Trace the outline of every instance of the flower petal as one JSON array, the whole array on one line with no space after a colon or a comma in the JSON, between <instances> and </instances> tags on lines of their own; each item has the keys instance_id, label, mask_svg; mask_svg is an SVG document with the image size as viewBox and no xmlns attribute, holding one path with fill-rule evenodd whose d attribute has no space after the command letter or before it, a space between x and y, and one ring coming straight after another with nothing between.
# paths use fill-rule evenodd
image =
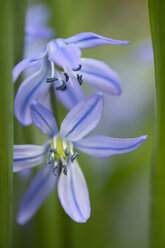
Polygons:
<instances>
[{"instance_id":1,"label":"flower petal","mask_svg":"<svg viewBox=\"0 0 165 248\"><path fill-rule=\"evenodd\" d=\"M60 91L56 90L56 87L54 83L53 87L54 85L54 91L56 95L56 96L61 103L68 109L72 109L77 103L85 98L85 94L82 88L79 84L75 78L71 73L69 76L69 77L72 81L73 85L74 88L71 87L70 82L66 82L67 90L63 91Z\"/></svg>"},{"instance_id":2,"label":"flower petal","mask_svg":"<svg viewBox=\"0 0 165 248\"><path fill-rule=\"evenodd\" d=\"M21 179L25 181L26 180L28 180L32 174L32 170L30 167L29 169L21 170L18 175L19 175Z\"/></svg>"},{"instance_id":3,"label":"flower petal","mask_svg":"<svg viewBox=\"0 0 165 248\"><path fill-rule=\"evenodd\" d=\"M83 76L83 81L87 82L88 83L102 91L106 93L117 95L120 95L121 91L120 82L120 80L116 72L115 72L106 64L104 62L93 59L82 58L81 61L82 68L80 72Z\"/></svg>"},{"instance_id":4,"label":"flower petal","mask_svg":"<svg viewBox=\"0 0 165 248\"><path fill-rule=\"evenodd\" d=\"M100 120L102 115L103 107L103 98L101 93L96 93L91 96L86 98L78 103L66 116L61 125L60 134L67 139L71 141L76 141L80 139L94 129Z\"/></svg>"},{"instance_id":5,"label":"flower petal","mask_svg":"<svg viewBox=\"0 0 165 248\"><path fill-rule=\"evenodd\" d=\"M77 68L79 66L80 62L81 51L80 50L76 45L72 44L66 45L64 44L63 46L59 47L57 47L59 48L54 50L56 51L51 52L49 56L49 59L59 66L63 67L64 68ZM51 42L58 42L55 40Z\"/></svg>"},{"instance_id":6,"label":"flower petal","mask_svg":"<svg viewBox=\"0 0 165 248\"><path fill-rule=\"evenodd\" d=\"M23 126L26 126L32 123L30 112L30 106L33 100L34 101L42 102L48 91L50 87L50 83L46 83L46 78L49 77L50 73L50 63L46 58L41 62L43 62L41 68L35 73L31 76L26 79L20 86L17 92L15 99L14 107L16 118L20 121Z\"/></svg>"},{"instance_id":7,"label":"flower petal","mask_svg":"<svg viewBox=\"0 0 165 248\"><path fill-rule=\"evenodd\" d=\"M27 25L26 28L25 33L26 31L26 36L27 36L26 38L45 40L47 40L53 38L54 34L54 30L51 28L41 26Z\"/></svg>"},{"instance_id":8,"label":"flower petal","mask_svg":"<svg viewBox=\"0 0 165 248\"><path fill-rule=\"evenodd\" d=\"M41 164L44 159L47 152L48 152L50 141L49 141L44 144L45 145L40 146L34 145L14 145L14 149L13 166L13 171L16 172L30 168L31 168L37 165Z\"/></svg>"},{"instance_id":9,"label":"flower petal","mask_svg":"<svg viewBox=\"0 0 165 248\"><path fill-rule=\"evenodd\" d=\"M32 103L31 106L31 116L33 124L38 128L45 134L50 137L53 137L56 133L57 135L58 130L55 118L53 114L41 104L39 103Z\"/></svg>"},{"instance_id":10,"label":"flower petal","mask_svg":"<svg viewBox=\"0 0 165 248\"><path fill-rule=\"evenodd\" d=\"M17 219L17 221L20 225L24 225L27 221L29 221L40 207L41 205L44 201L54 189L55 188L58 177L52 174L50 168L47 164L45 164L33 179L30 185L30 186L24 196L20 207Z\"/></svg>"},{"instance_id":11,"label":"flower petal","mask_svg":"<svg viewBox=\"0 0 165 248\"><path fill-rule=\"evenodd\" d=\"M61 204L65 211L73 220L77 222L82 223L86 222L90 215L90 204L88 190L85 179L81 170L77 162L75 160L73 164L68 164L67 176L63 174L65 173L61 173L58 183L58 193Z\"/></svg>"},{"instance_id":12,"label":"flower petal","mask_svg":"<svg viewBox=\"0 0 165 248\"><path fill-rule=\"evenodd\" d=\"M51 112L53 112L53 109L51 101L51 93L49 90L44 96L44 98L41 103L43 103L41 104Z\"/></svg>"},{"instance_id":13,"label":"flower petal","mask_svg":"<svg viewBox=\"0 0 165 248\"><path fill-rule=\"evenodd\" d=\"M106 44L123 45L127 45L131 42L127 41L122 41L118 40L110 39L106 37L101 36L97 34L89 32L82 32L84 33L80 33L66 39L63 40L67 43L71 43L75 44L81 49L86 49L91 48L102 45Z\"/></svg>"},{"instance_id":14,"label":"flower petal","mask_svg":"<svg viewBox=\"0 0 165 248\"><path fill-rule=\"evenodd\" d=\"M46 54L46 50L43 51L43 52L35 54L35 55L29 58L27 58L18 63L13 69L13 82L17 82L16 81L21 73L25 70L32 66L33 66L39 63L41 60Z\"/></svg>"},{"instance_id":15,"label":"flower petal","mask_svg":"<svg viewBox=\"0 0 165 248\"><path fill-rule=\"evenodd\" d=\"M136 138L114 138L103 136L98 136L90 136L80 140L81 141L75 142L73 143L74 147L83 152L93 156L96 157L111 157L109 156L120 154L129 152L134 150L140 146L147 138L148 137L147 135L138 137Z\"/></svg>"}]
</instances>

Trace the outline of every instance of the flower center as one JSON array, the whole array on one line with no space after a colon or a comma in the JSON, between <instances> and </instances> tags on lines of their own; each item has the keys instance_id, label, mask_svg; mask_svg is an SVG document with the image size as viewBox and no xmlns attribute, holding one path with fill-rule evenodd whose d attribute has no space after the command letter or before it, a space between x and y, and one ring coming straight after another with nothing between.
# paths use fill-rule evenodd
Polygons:
<instances>
[{"instance_id":1,"label":"flower center","mask_svg":"<svg viewBox=\"0 0 165 248\"><path fill-rule=\"evenodd\" d=\"M67 88L67 83L69 82L72 89L74 89L74 84L72 78L72 77L76 78L76 79L80 86L82 85L83 81L83 75L78 73L79 69L80 71L82 67L82 65L80 65L76 68L74 68L71 70L66 68L62 68L65 70L63 71L56 68L54 63L51 61L50 60L51 66L51 77L46 79L46 83L55 83L53 82L57 81L61 84L55 88L57 89L55 90L65 91Z\"/></svg>"},{"instance_id":2,"label":"flower center","mask_svg":"<svg viewBox=\"0 0 165 248\"><path fill-rule=\"evenodd\" d=\"M66 176L67 174L67 166L69 162L73 163L73 162L79 155L77 152L73 153L73 149L71 144L69 142L65 142L63 139L58 136L56 136L52 139L54 140L51 142L49 151L50 155L49 159L47 161L48 164L51 164L52 168L52 173L56 176L57 176L56 171L60 166L61 168L61 169Z\"/></svg>"},{"instance_id":3,"label":"flower center","mask_svg":"<svg viewBox=\"0 0 165 248\"><path fill-rule=\"evenodd\" d=\"M82 86L83 80L81 72L82 66L81 64L76 67L71 69L69 66L69 68L65 66L62 67L57 65L54 61L50 60L51 68L51 77L46 79L46 82L49 83L54 83L56 80L59 84L60 85L56 87L56 90L64 91L68 88L67 87L68 82L73 90L74 88L73 76L76 79L80 86L81 84ZM51 56L52 52L53 53L62 47L67 46L61 39L57 39L52 42L49 43L48 48L48 56Z\"/></svg>"}]
</instances>

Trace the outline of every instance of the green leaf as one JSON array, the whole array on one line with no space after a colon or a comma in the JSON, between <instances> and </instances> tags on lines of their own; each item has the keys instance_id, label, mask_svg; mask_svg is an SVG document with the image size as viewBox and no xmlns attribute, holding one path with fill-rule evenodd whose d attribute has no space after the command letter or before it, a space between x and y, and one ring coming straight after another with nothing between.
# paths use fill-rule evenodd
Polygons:
<instances>
[{"instance_id":1,"label":"green leaf","mask_svg":"<svg viewBox=\"0 0 165 248\"><path fill-rule=\"evenodd\" d=\"M1 78L0 87L0 248L7 248L11 246L12 213L12 167L13 151L12 153L13 145L13 98L12 71L12 58L13 60L12 51L12 5L12 1L7 0L1 1L0 8L0 52L1 56L0 65L0 80Z\"/></svg>"},{"instance_id":2,"label":"green leaf","mask_svg":"<svg viewBox=\"0 0 165 248\"><path fill-rule=\"evenodd\" d=\"M151 225L150 240L150 247L159 248L165 248L165 0L148 0L149 13L150 19L151 32L153 45L154 57L155 70L156 90L156 107L155 138L153 156L151 185L152 189L151 202L151 220L150 227Z\"/></svg>"}]
</instances>

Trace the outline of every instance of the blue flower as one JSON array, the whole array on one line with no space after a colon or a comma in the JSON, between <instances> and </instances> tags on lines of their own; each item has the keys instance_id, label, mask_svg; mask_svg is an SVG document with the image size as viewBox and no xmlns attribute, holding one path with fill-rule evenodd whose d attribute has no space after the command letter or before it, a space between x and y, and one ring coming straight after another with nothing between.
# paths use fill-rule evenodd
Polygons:
<instances>
[{"instance_id":1,"label":"blue flower","mask_svg":"<svg viewBox=\"0 0 165 248\"><path fill-rule=\"evenodd\" d=\"M95 87L102 91L110 94L119 95L121 92L120 81L118 75L106 64L104 62L93 59L81 58L81 49L86 49L106 44L126 45L130 42L114 40L92 33L81 33L66 39L60 38L49 42L41 53L38 53L31 57L25 59L15 66L13 70L13 81L15 82L21 73L25 70L31 67L35 67L35 72L30 76L26 78L19 88L14 102L15 115L22 125L26 126L32 123L30 112L30 105L33 100L40 102L45 105L46 103L49 110L51 110L50 104L47 99L50 86L53 85L56 96L69 110L77 103L85 97L82 89L81 88L82 82L85 81Z\"/></svg>"},{"instance_id":2,"label":"blue flower","mask_svg":"<svg viewBox=\"0 0 165 248\"><path fill-rule=\"evenodd\" d=\"M25 35L26 43L30 42L31 43L35 42L36 41L46 41L54 37L54 31L52 28L48 28L47 25L50 18L50 12L49 8L45 5L41 4L35 4L37 5L33 5L28 8L26 13L25 30Z\"/></svg>"},{"instance_id":3,"label":"blue flower","mask_svg":"<svg viewBox=\"0 0 165 248\"><path fill-rule=\"evenodd\" d=\"M141 145L146 140L147 136L141 136L136 138L122 139L103 136L98 135L85 137L89 132L93 130L101 119L103 108L103 98L101 93L97 93L80 101L66 116L61 125L59 133L58 131L56 121L52 113L39 103L31 103L31 114L33 123L45 134L52 139L41 146L31 145L14 145L14 172L16 172L39 165L42 162L46 159L47 153L51 154L44 165L39 171L32 181L22 201L17 220L19 224L23 225L33 216L47 197L54 189L58 182L58 195L61 203L66 213L76 222L86 222L90 215L90 204L88 191L85 179L77 161L78 153L73 151L73 147L83 152L95 157L99 157L103 158L132 151Z\"/></svg>"}]
</instances>

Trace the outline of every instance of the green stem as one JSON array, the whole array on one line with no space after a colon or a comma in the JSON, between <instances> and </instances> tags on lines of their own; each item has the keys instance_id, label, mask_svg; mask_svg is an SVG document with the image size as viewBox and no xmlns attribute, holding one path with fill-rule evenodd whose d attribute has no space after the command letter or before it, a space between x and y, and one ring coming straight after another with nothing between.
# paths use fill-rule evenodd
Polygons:
<instances>
[{"instance_id":1,"label":"green stem","mask_svg":"<svg viewBox=\"0 0 165 248\"><path fill-rule=\"evenodd\" d=\"M70 224L71 222L63 210L59 202L57 193L53 192L48 198L41 208L37 213L35 219L35 238L34 247L41 247L45 248L47 247L52 248L56 247L61 248L65 247L69 248L72 247L71 244L72 237L71 236L71 226ZM59 103L55 97L53 89L51 87L51 100L54 113L58 127L59 128L62 121L63 110L62 112Z\"/></svg>"},{"instance_id":2,"label":"green stem","mask_svg":"<svg viewBox=\"0 0 165 248\"><path fill-rule=\"evenodd\" d=\"M1 76L0 91L1 95L0 100L0 248L7 248L11 246L12 232L12 186L13 182L12 173L12 167L13 151L12 153L13 145L13 93L12 76L11 74L13 61L12 46L12 3L10 0L1 1L0 8L0 51L1 57L0 64Z\"/></svg>"},{"instance_id":3,"label":"green stem","mask_svg":"<svg viewBox=\"0 0 165 248\"><path fill-rule=\"evenodd\" d=\"M154 55L155 72L156 86L156 101L157 107L156 112L155 141L155 148L153 152L153 160L151 186L152 186L151 205L151 218L150 247L157 248L165 248L165 0L148 0L151 32L153 45Z\"/></svg>"},{"instance_id":4,"label":"green stem","mask_svg":"<svg viewBox=\"0 0 165 248\"><path fill-rule=\"evenodd\" d=\"M15 65L23 59L24 47L24 36L25 30L24 32L25 18L26 4L26 0L15 0L14 3L13 9L14 15L13 14L14 34L14 52L13 50L14 56L14 65ZM14 144L22 144L25 142L24 133L24 129L18 121L14 117ZM22 76L22 74L14 85L14 95L16 95L18 89L23 80ZM19 33L18 31L19 29Z\"/></svg>"},{"instance_id":5,"label":"green stem","mask_svg":"<svg viewBox=\"0 0 165 248\"><path fill-rule=\"evenodd\" d=\"M25 19L26 1L27 0L14 0L13 10L14 12L14 52L14 64L16 64L22 60L23 54L25 31L24 32Z\"/></svg>"},{"instance_id":6,"label":"green stem","mask_svg":"<svg viewBox=\"0 0 165 248\"><path fill-rule=\"evenodd\" d=\"M59 211L59 212L55 214L56 218L56 223L58 219L58 223L59 227L58 233L58 235L61 239L62 237L61 242L58 238L58 241L59 247L64 247L71 248L72 246L72 230L71 221L62 208L60 203L58 202L56 205L56 210L53 211ZM54 111L55 116L58 128L60 131L60 127L66 111L64 111L64 109L58 101L56 97L55 99L54 93L55 92L51 91L51 96L52 104ZM56 201L58 200L57 198ZM57 216L58 214L58 218Z\"/></svg>"}]
</instances>

